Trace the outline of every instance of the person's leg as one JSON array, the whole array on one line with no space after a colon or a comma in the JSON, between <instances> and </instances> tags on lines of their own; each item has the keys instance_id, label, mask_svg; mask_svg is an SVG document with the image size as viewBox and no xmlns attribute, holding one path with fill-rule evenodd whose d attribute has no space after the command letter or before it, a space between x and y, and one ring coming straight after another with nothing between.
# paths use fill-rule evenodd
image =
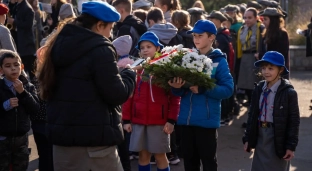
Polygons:
<instances>
[{"instance_id":1,"label":"person's leg","mask_svg":"<svg viewBox=\"0 0 312 171\"><path fill-rule=\"evenodd\" d=\"M170 164L177 164L181 161L180 160L177 154L177 149L178 147L176 141L176 131L174 130L170 135L170 144L171 152L167 153L168 159ZM176 129L175 127L174 129Z\"/></svg>"},{"instance_id":2,"label":"person's leg","mask_svg":"<svg viewBox=\"0 0 312 171\"><path fill-rule=\"evenodd\" d=\"M169 169L169 162L167 158L166 153L157 153L159 154L154 154L155 158L157 162L157 168L161 170L164 170Z\"/></svg>"},{"instance_id":3,"label":"person's leg","mask_svg":"<svg viewBox=\"0 0 312 171\"><path fill-rule=\"evenodd\" d=\"M53 153L52 144L50 144L47 138L44 134L37 132L33 131L34 138L37 148L39 159L39 170L49 171L53 171Z\"/></svg>"},{"instance_id":4,"label":"person's leg","mask_svg":"<svg viewBox=\"0 0 312 171\"><path fill-rule=\"evenodd\" d=\"M126 135L128 134L130 134L125 131L124 132L125 138L123 142L122 143L118 145L118 152L122 165L124 169L124 171L131 171L131 165L129 155L129 142L126 140L128 140Z\"/></svg>"},{"instance_id":5,"label":"person's leg","mask_svg":"<svg viewBox=\"0 0 312 171\"><path fill-rule=\"evenodd\" d=\"M195 136L196 134L196 144L198 148L199 149L197 149L200 156L200 159L202 163L203 167L203 171L217 171L217 157L216 153L217 147L217 130L208 128L196 127Z\"/></svg>"},{"instance_id":6,"label":"person's leg","mask_svg":"<svg viewBox=\"0 0 312 171\"><path fill-rule=\"evenodd\" d=\"M29 157L28 142L28 134L26 134L26 135L18 137L15 137L12 142L12 170L15 171L22 171L27 170L29 161Z\"/></svg>"},{"instance_id":7,"label":"person's leg","mask_svg":"<svg viewBox=\"0 0 312 171\"><path fill-rule=\"evenodd\" d=\"M194 130L193 132L194 127L192 126L181 126L181 134L182 132L181 142L183 147L182 150L184 162L184 167L185 171L200 171L200 158L196 145L196 136Z\"/></svg>"},{"instance_id":8,"label":"person's leg","mask_svg":"<svg viewBox=\"0 0 312 171\"><path fill-rule=\"evenodd\" d=\"M0 137L0 171L8 171L9 169L10 163L11 165L10 160L11 156L10 141L9 139L4 137Z\"/></svg>"},{"instance_id":9,"label":"person's leg","mask_svg":"<svg viewBox=\"0 0 312 171\"><path fill-rule=\"evenodd\" d=\"M143 150L139 152L139 157L138 161L139 167L139 171L150 171L151 169L150 163L151 153L146 150Z\"/></svg>"}]
</instances>

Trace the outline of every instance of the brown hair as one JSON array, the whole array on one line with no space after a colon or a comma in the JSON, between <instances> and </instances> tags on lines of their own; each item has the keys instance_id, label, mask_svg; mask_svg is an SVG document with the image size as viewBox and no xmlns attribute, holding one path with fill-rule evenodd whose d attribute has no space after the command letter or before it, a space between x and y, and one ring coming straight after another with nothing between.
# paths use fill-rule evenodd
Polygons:
<instances>
[{"instance_id":1,"label":"brown hair","mask_svg":"<svg viewBox=\"0 0 312 171\"><path fill-rule=\"evenodd\" d=\"M114 0L112 4L112 6L116 7L118 6L122 6L125 10L125 11L130 13L132 10L132 0Z\"/></svg>"},{"instance_id":2,"label":"brown hair","mask_svg":"<svg viewBox=\"0 0 312 171\"><path fill-rule=\"evenodd\" d=\"M164 21L164 17L163 13L161 9L156 7L152 7L149 11L146 18L146 19L149 24L149 20L153 20L156 24L158 21Z\"/></svg>"},{"instance_id":3,"label":"brown hair","mask_svg":"<svg viewBox=\"0 0 312 171\"><path fill-rule=\"evenodd\" d=\"M191 14L190 20L190 24L193 28L195 24L198 20L205 19L205 16L203 14L197 13L193 13L195 14Z\"/></svg>"},{"instance_id":4,"label":"brown hair","mask_svg":"<svg viewBox=\"0 0 312 171\"><path fill-rule=\"evenodd\" d=\"M245 13L249 11L252 12L254 17L257 18L258 17L258 13L256 8L250 7L251 8L247 8L245 12Z\"/></svg>"},{"instance_id":5,"label":"brown hair","mask_svg":"<svg viewBox=\"0 0 312 171\"><path fill-rule=\"evenodd\" d=\"M205 8L202 2L203 1L198 0L196 1L195 1L192 7L197 7L203 9L205 12Z\"/></svg>"},{"instance_id":6,"label":"brown hair","mask_svg":"<svg viewBox=\"0 0 312 171\"><path fill-rule=\"evenodd\" d=\"M177 10L181 10L181 5L179 0L159 0L160 4L162 5L166 5L168 7L168 11L170 10L172 12Z\"/></svg>"},{"instance_id":7,"label":"brown hair","mask_svg":"<svg viewBox=\"0 0 312 171\"><path fill-rule=\"evenodd\" d=\"M62 5L67 3L66 0L56 0L56 3L54 4L50 4L58 10L60 10L60 9Z\"/></svg>"},{"instance_id":8,"label":"brown hair","mask_svg":"<svg viewBox=\"0 0 312 171\"><path fill-rule=\"evenodd\" d=\"M146 21L147 15L148 12L142 9L138 9L134 11L133 10L133 15L137 17L143 21L144 23L145 19Z\"/></svg>"},{"instance_id":9,"label":"brown hair","mask_svg":"<svg viewBox=\"0 0 312 171\"><path fill-rule=\"evenodd\" d=\"M191 29L190 22L190 17L188 12L184 10L178 10L174 12L173 12L171 20L172 20L172 24L174 24L179 30L184 29L189 30Z\"/></svg>"},{"instance_id":10,"label":"brown hair","mask_svg":"<svg viewBox=\"0 0 312 171\"><path fill-rule=\"evenodd\" d=\"M52 49L59 33L66 24L72 24L86 28L91 30L92 27L100 21L96 18L90 15L86 14L82 14L75 19L72 19L74 18L64 20L58 27L58 28L55 34L51 35L51 37L47 40L46 47L42 53L41 54L41 59L37 66L36 76L37 76L40 85L39 89L40 93L40 97L44 100L48 100L52 95L55 89L55 84L56 76L55 71L54 64L52 60L52 54L51 56ZM106 24L107 25L109 23L104 23L104 25Z\"/></svg>"},{"instance_id":11,"label":"brown hair","mask_svg":"<svg viewBox=\"0 0 312 171\"><path fill-rule=\"evenodd\" d=\"M266 44L273 43L277 42L280 37L282 33L282 31L286 31L286 29L284 27L284 19L282 17L274 16L268 16L270 20L270 22L268 28L264 30L263 34L261 35L265 38L265 42Z\"/></svg>"}]
</instances>

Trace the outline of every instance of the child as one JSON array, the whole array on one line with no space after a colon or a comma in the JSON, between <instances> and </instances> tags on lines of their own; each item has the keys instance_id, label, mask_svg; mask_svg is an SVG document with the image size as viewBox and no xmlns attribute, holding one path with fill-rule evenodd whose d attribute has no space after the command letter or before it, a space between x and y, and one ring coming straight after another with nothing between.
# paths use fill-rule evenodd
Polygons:
<instances>
[{"instance_id":1,"label":"child","mask_svg":"<svg viewBox=\"0 0 312 171\"><path fill-rule=\"evenodd\" d=\"M121 36L116 39L112 42L114 47L115 47L118 57L118 60L117 65L119 68L119 70L121 70L125 68L127 64L133 64L134 62L133 60L129 58L129 53L131 49L132 45L132 39L130 35L124 35L126 36Z\"/></svg>"},{"instance_id":2,"label":"child","mask_svg":"<svg viewBox=\"0 0 312 171\"><path fill-rule=\"evenodd\" d=\"M0 71L4 76L4 78L0 80L0 97L1 101L0 116L0 164L0 170L27 170L29 160L28 141L28 135L27 133L30 129L30 124L29 115L35 114L39 109L38 100L35 88L25 77L20 74L23 68L20 58L16 52L9 51L2 54L0 58Z\"/></svg>"},{"instance_id":3,"label":"child","mask_svg":"<svg viewBox=\"0 0 312 171\"><path fill-rule=\"evenodd\" d=\"M265 54L261 60L255 62L255 66L261 68L261 72L265 80L260 82L255 88L253 92L252 101L248 116L247 128L243 138L244 150L248 152L252 149L255 149L254 157L252 163L252 171L274 170L279 171L288 171L290 166L290 161L294 156L294 152L298 143L298 139L300 118L297 94L293 87L288 80L282 78L283 75L287 75L289 72L286 67L283 55L275 51L270 51Z\"/></svg>"},{"instance_id":4,"label":"child","mask_svg":"<svg viewBox=\"0 0 312 171\"><path fill-rule=\"evenodd\" d=\"M132 132L130 140L130 151L139 152L139 171L150 171L151 169L150 163L151 155L153 153L157 163L158 171L168 171L170 170L168 161L166 155L166 153L170 152L170 134L172 133L179 109L180 98L172 95L163 89L153 85L149 82L143 82L138 76L136 88L133 95L123 106L122 113L123 113L124 129L128 132ZM142 58L153 57L163 48L163 45L159 43L158 37L152 32L149 31L142 35L136 48L140 51ZM138 74L142 75L144 71L138 70Z\"/></svg>"},{"instance_id":5,"label":"child","mask_svg":"<svg viewBox=\"0 0 312 171\"><path fill-rule=\"evenodd\" d=\"M192 86L188 89L181 88L185 82L180 78L174 78L173 82L169 81L169 85L173 87L172 90L173 94L178 95L182 97L181 101L180 112L178 118L178 125L182 125L182 150L184 158L184 163L185 171L200 171L200 160L203 166L203 171L217 171L217 157L216 153L217 145L217 131L216 129L220 127L220 110L221 100L228 98L233 94L233 79L230 73L226 59L226 55L218 49L213 49L212 45L216 37L217 31L216 27L211 21L205 20L199 20L191 31L187 33L193 33L194 43L200 54L206 54L207 57L212 59L213 63L213 69L211 77L216 80L215 84L216 84L215 88L208 90L205 89L196 85Z\"/></svg>"}]
</instances>

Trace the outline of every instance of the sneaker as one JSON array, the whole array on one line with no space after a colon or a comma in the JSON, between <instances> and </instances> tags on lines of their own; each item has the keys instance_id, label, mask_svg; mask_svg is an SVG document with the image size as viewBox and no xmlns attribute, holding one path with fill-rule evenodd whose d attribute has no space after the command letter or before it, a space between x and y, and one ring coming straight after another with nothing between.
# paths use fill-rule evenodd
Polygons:
<instances>
[{"instance_id":1,"label":"sneaker","mask_svg":"<svg viewBox=\"0 0 312 171\"><path fill-rule=\"evenodd\" d=\"M175 165L181 162L180 161L180 160L178 156L176 155L172 155L172 157L171 155L169 159L168 159L170 164Z\"/></svg>"},{"instance_id":2,"label":"sneaker","mask_svg":"<svg viewBox=\"0 0 312 171\"><path fill-rule=\"evenodd\" d=\"M222 119L220 122L220 126L225 126L225 120Z\"/></svg>"},{"instance_id":3,"label":"sneaker","mask_svg":"<svg viewBox=\"0 0 312 171\"><path fill-rule=\"evenodd\" d=\"M155 165L156 163L156 161L154 155L152 155L150 162L150 164Z\"/></svg>"},{"instance_id":4,"label":"sneaker","mask_svg":"<svg viewBox=\"0 0 312 171\"><path fill-rule=\"evenodd\" d=\"M138 152L132 152L132 157L135 159L139 159L139 155Z\"/></svg>"},{"instance_id":5,"label":"sneaker","mask_svg":"<svg viewBox=\"0 0 312 171\"><path fill-rule=\"evenodd\" d=\"M129 160L133 160L135 158L131 155L129 155Z\"/></svg>"},{"instance_id":6,"label":"sneaker","mask_svg":"<svg viewBox=\"0 0 312 171\"><path fill-rule=\"evenodd\" d=\"M242 125L242 128L246 128L247 127L247 123L245 121Z\"/></svg>"}]
</instances>

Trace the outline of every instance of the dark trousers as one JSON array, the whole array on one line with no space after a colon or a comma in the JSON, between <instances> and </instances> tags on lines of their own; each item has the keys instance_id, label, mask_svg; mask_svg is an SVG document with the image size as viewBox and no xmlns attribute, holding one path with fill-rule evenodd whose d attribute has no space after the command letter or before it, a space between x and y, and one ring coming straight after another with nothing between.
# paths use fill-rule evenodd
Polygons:
<instances>
[{"instance_id":1,"label":"dark trousers","mask_svg":"<svg viewBox=\"0 0 312 171\"><path fill-rule=\"evenodd\" d=\"M28 134L26 134L22 136L7 137L3 140L0 140L0 171L8 171L12 169L14 171L26 171L28 166L29 161L28 140Z\"/></svg>"},{"instance_id":2,"label":"dark trousers","mask_svg":"<svg viewBox=\"0 0 312 171\"><path fill-rule=\"evenodd\" d=\"M123 142L122 143L118 145L118 153L123 167L124 171L131 171L131 165L129 155L129 146L131 133L129 133L125 131L124 132L124 137L125 137Z\"/></svg>"},{"instance_id":3,"label":"dark trousers","mask_svg":"<svg viewBox=\"0 0 312 171\"><path fill-rule=\"evenodd\" d=\"M33 55L30 55L26 56L21 56L22 62L24 65L24 69L25 71L28 75L30 80L32 81L35 75L34 74L35 68L36 64L35 66L36 57Z\"/></svg>"},{"instance_id":4,"label":"dark trousers","mask_svg":"<svg viewBox=\"0 0 312 171\"><path fill-rule=\"evenodd\" d=\"M39 170L42 171L53 171L53 147L51 143L50 144L45 134L45 123L32 123L32 126L34 138L37 148L39 159Z\"/></svg>"},{"instance_id":5,"label":"dark trousers","mask_svg":"<svg viewBox=\"0 0 312 171\"><path fill-rule=\"evenodd\" d=\"M182 149L184 160L184 165L185 171L200 171L200 167L201 161L203 166L203 171L217 171L217 157L216 153L217 147L217 131L216 129L212 129L194 126L182 126L181 130L182 132L182 143L183 147Z\"/></svg>"}]
</instances>

